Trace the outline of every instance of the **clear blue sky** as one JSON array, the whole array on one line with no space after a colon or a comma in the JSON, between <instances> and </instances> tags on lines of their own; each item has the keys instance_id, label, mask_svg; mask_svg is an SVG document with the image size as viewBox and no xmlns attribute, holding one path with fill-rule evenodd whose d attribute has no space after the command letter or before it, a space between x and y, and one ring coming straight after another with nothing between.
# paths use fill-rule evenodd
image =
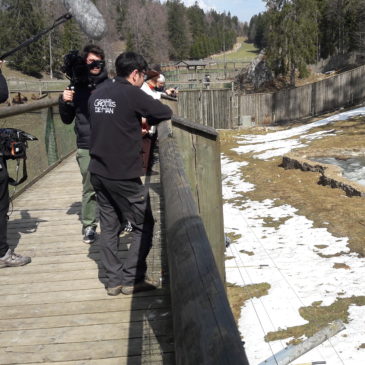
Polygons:
<instances>
[{"instance_id":1,"label":"clear blue sky","mask_svg":"<svg viewBox=\"0 0 365 365\"><path fill-rule=\"evenodd\" d=\"M214 9L219 12L230 12L232 16L237 16L240 21L245 21L249 22L250 18L254 15L259 13L265 11L265 3L261 0L197 0L200 7L204 10ZM187 7L194 4L196 0L183 0L183 1Z\"/></svg>"}]
</instances>

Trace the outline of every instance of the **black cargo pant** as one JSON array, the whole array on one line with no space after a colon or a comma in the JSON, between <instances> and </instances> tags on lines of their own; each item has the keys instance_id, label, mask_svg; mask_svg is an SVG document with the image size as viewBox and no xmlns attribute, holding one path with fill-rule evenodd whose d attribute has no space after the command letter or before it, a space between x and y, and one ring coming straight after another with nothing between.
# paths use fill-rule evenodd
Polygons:
<instances>
[{"instance_id":1,"label":"black cargo pant","mask_svg":"<svg viewBox=\"0 0 365 365\"><path fill-rule=\"evenodd\" d=\"M8 174L5 160L0 156L0 257L5 255L9 248L7 241L7 216L9 205L8 181Z\"/></svg>"},{"instance_id":2,"label":"black cargo pant","mask_svg":"<svg viewBox=\"0 0 365 365\"><path fill-rule=\"evenodd\" d=\"M146 259L152 245L153 230L154 222L150 205L148 193L142 183L140 178L125 180L110 180L95 174L91 174L91 182L96 193L97 201L99 207L100 221L100 258L106 272L107 280L107 287L114 287L120 285L130 286L144 279L147 268ZM133 241L130 246L126 259L122 262L118 255L119 235L126 219L130 221L133 227Z\"/></svg>"}]
</instances>

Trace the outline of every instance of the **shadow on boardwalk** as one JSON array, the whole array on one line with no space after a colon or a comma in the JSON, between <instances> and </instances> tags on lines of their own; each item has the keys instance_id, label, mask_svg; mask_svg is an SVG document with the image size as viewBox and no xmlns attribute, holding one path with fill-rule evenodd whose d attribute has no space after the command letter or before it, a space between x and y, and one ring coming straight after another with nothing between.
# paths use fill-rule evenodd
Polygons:
<instances>
[{"instance_id":1,"label":"shadow on boardwalk","mask_svg":"<svg viewBox=\"0 0 365 365\"><path fill-rule=\"evenodd\" d=\"M0 364L25 364L29 363L50 364L129 364L174 364L172 330L168 281L163 277L161 290L128 296L107 297L103 283L103 270L100 266L98 243L91 246L83 244L79 216L81 189L81 179L76 162L73 155L15 200L9 228L9 241L18 252L32 256L32 264L19 268L8 268L0 270L0 292L2 296L0 316ZM151 200L156 218L154 245L148 258L150 276L158 277L165 272L165 255L161 249L161 211L159 195L156 188L160 183L152 181ZM125 256L126 246L121 244L120 254ZM158 173L153 177L158 179Z\"/></svg>"}]
</instances>

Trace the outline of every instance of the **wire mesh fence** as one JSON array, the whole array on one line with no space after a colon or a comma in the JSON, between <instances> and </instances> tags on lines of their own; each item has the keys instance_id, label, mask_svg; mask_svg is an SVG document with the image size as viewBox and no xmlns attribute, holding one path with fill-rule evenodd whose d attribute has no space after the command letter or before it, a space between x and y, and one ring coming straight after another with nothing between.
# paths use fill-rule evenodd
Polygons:
<instances>
[{"instance_id":1,"label":"wire mesh fence","mask_svg":"<svg viewBox=\"0 0 365 365\"><path fill-rule=\"evenodd\" d=\"M23 183L16 187L16 192L20 191L43 175L48 169L56 164L76 149L75 134L73 128L73 124L69 125L63 124L58 113L57 101L51 99L42 102L43 107L38 109L25 111L21 106L17 106L0 109L0 128L14 128L19 129L36 136L38 141L28 141L27 160L28 179ZM7 162L9 175L16 180L20 178L22 174L22 160L8 160ZM10 186L9 191L11 195L15 192L15 188ZM16 114L8 115L10 109ZM21 164L17 172L17 162Z\"/></svg>"}]
</instances>

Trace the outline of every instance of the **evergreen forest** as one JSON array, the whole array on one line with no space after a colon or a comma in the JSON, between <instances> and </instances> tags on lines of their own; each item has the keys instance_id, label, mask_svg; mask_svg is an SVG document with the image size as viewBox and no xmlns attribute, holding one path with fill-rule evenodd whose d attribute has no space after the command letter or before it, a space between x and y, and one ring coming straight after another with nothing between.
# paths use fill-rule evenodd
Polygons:
<instances>
[{"instance_id":1,"label":"evergreen forest","mask_svg":"<svg viewBox=\"0 0 365 365\"><path fill-rule=\"evenodd\" d=\"M205 12L198 6L197 2L192 6L185 6L181 0L168 0L162 3L156 0L92 0L102 14L108 26L108 33L98 44L103 47L109 59L114 59L116 55L125 50L134 51L142 54L149 63L163 63L171 60L200 59L232 48L238 36L243 35L245 27L237 18L229 13L219 13L213 10ZM52 25L55 19L67 12L59 0L0 0L0 24L1 28L0 37L1 53L3 54ZM53 70L60 70L63 60L63 56L72 50L79 49L85 44L93 40L87 39L76 22L72 20L61 25L39 40L24 48L8 58L9 66L24 73L38 77L43 73L49 73Z\"/></svg>"},{"instance_id":2,"label":"evergreen forest","mask_svg":"<svg viewBox=\"0 0 365 365\"><path fill-rule=\"evenodd\" d=\"M294 84L296 70L300 77L305 77L308 72L307 65L315 63L322 59L338 55L344 55L354 51L363 51L365 46L365 0L265 0L267 10L251 18L247 32L248 40L254 43L260 50L265 49L267 62L276 75L290 75L291 84Z\"/></svg>"}]
</instances>

